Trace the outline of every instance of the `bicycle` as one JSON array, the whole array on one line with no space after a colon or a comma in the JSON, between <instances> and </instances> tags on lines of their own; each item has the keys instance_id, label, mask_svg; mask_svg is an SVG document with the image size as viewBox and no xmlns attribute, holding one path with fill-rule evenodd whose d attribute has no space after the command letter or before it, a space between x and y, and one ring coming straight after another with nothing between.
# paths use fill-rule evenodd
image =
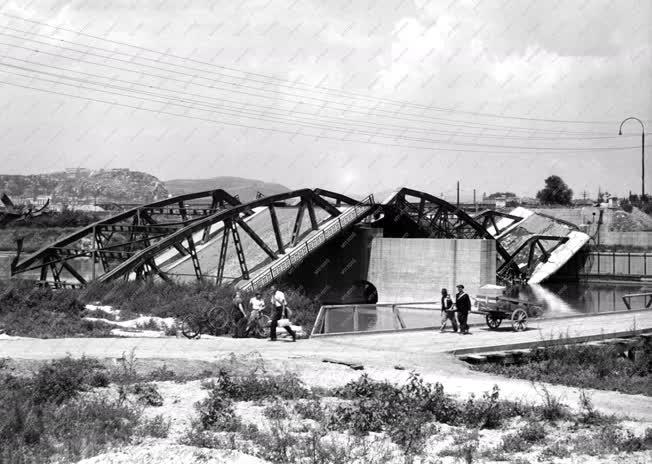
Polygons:
<instances>
[{"instance_id":1,"label":"bicycle","mask_svg":"<svg viewBox=\"0 0 652 464\"><path fill-rule=\"evenodd\" d=\"M257 314L252 318L251 316L247 321L247 325L244 332L245 336L252 335L257 338L267 338L270 336L270 332L271 318L267 315L260 311L256 311Z\"/></svg>"},{"instance_id":2,"label":"bicycle","mask_svg":"<svg viewBox=\"0 0 652 464\"><path fill-rule=\"evenodd\" d=\"M218 335L224 333L230 325L230 316L224 308L219 306L214 306L205 311L198 311L187 314L181 317L181 331L184 336L189 339L195 339L200 337L202 333L207 333L213 335Z\"/></svg>"},{"instance_id":3,"label":"bicycle","mask_svg":"<svg viewBox=\"0 0 652 464\"><path fill-rule=\"evenodd\" d=\"M184 336L189 339L199 339L202 333L207 333L213 335L220 335L228 332L231 327L235 328L237 332L244 332L245 336L250 335L259 338L269 338L270 332L271 318L259 310L255 318L247 317L243 317L236 323L231 314L224 308L220 306L214 306L205 311L199 311L187 314L181 317L181 331ZM245 330L241 331L236 328L236 324L246 324Z\"/></svg>"}]
</instances>

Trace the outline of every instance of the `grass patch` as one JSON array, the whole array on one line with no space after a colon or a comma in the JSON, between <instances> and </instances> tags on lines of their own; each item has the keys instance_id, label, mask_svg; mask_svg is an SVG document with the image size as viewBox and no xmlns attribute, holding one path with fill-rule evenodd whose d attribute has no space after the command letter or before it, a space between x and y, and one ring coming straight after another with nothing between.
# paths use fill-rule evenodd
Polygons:
<instances>
[{"instance_id":1,"label":"grass patch","mask_svg":"<svg viewBox=\"0 0 652 464\"><path fill-rule=\"evenodd\" d=\"M74 461L100 453L109 446L129 443L138 426L140 411L127 403L99 396L90 392L94 386L106 386L106 377L101 375L104 370L95 360L84 358L76 360L67 358L44 364L33 377L17 377L0 372L0 384L4 385L0 390L0 436L2 440L2 459L6 462L29 462Z\"/></svg>"},{"instance_id":2,"label":"grass patch","mask_svg":"<svg viewBox=\"0 0 652 464\"><path fill-rule=\"evenodd\" d=\"M164 317L177 317L191 313L203 314L213 307L222 307L230 314L234 289L206 283L143 282L139 281L94 282L81 289L62 289L38 288L30 281L13 280L0 282L0 325L9 335L48 338L83 336L95 337L110 336L112 326L102 321L84 321L83 316L101 318L103 313L84 310L85 305L100 303L121 311L120 320L128 320L140 315ZM289 288L284 290L289 304L293 311L292 322L303 326L306 333L311 332L320 304L301 291ZM139 329L158 330L162 329L153 319L139 325ZM166 335L176 335L177 327L170 327L166 329ZM243 292L243 298L246 302L252 295ZM229 325L224 332L230 332L234 329Z\"/></svg>"},{"instance_id":3,"label":"grass patch","mask_svg":"<svg viewBox=\"0 0 652 464\"><path fill-rule=\"evenodd\" d=\"M581 344L550 344L543 349L535 350L523 356L523 363L508 365L494 364L490 363L473 366L473 368L486 372L538 382L545 382L576 387L618 391L625 393L652 396L652 383L649 378L652 371L652 348L649 344L638 346L634 361L620 355L614 346L606 345L600 346Z\"/></svg>"},{"instance_id":4,"label":"grass patch","mask_svg":"<svg viewBox=\"0 0 652 464\"><path fill-rule=\"evenodd\" d=\"M184 443L200 447L234 449L276 463L329 463L438 462L442 456L453 456L460 462L476 462L486 457L514 460L517 453L525 455L535 446L541 448L541 453L552 457L583 452L579 444L567 438L565 443L548 443L561 418L575 420L562 422L577 434L606 442L595 453L634 452L646 449L646 437L638 437L615 428L615 423L594 421L589 399L584 401L585 409L580 415L572 416L565 406L549 395L544 398L544 405L526 405L501 399L499 388L461 400L446 394L441 384L424 382L420 375L412 374L406 383L399 385L373 380L366 375L330 391L310 391L291 373L270 375L257 365L243 373L238 372L236 363L232 369L225 367L216 380L204 384L209 396L196 404L197 417L183 439ZM523 425L505 435L499 447L482 445L481 430L500 429L519 417ZM253 423L249 411L243 417L238 417L236 403L255 401L262 413ZM428 454L429 443L447 438L450 429L454 441L436 454ZM243 410L250 411L250 404Z\"/></svg>"}]
</instances>

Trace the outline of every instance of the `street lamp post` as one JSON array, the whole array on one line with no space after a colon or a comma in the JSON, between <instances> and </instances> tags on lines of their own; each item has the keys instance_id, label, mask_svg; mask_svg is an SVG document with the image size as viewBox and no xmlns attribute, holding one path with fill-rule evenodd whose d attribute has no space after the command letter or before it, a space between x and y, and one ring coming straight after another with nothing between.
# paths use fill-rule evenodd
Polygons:
<instances>
[{"instance_id":1,"label":"street lamp post","mask_svg":"<svg viewBox=\"0 0 652 464\"><path fill-rule=\"evenodd\" d=\"M619 130L619 135L622 135L622 130L623 124L629 120L634 120L638 121L641 125L642 129L641 140L641 164L642 172L641 176L642 180L641 189L641 203L644 199L645 193L645 164L644 160L645 152L644 148L645 146L645 130L643 122L639 119L635 117L629 117L622 121Z\"/></svg>"}]
</instances>

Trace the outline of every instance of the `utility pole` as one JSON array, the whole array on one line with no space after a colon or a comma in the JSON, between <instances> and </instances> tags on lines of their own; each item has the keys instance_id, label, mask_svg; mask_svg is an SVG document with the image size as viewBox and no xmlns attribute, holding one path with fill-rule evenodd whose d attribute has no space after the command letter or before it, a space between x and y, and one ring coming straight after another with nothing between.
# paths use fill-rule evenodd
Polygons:
<instances>
[{"instance_id":1,"label":"utility pole","mask_svg":"<svg viewBox=\"0 0 652 464\"><path fill-rule=\"evenodd\" d=\"M459 181L457 181L457 189L456 187L457 193L457 197L456 204L457 208L459 208L460 200L459 196L460 192L459 185Z\"/></svg>"},{"instance_id":2,"label":"utility pole","mask_svg":"<svg viewBox=\"0 0 652 464\"><path fill-rule=\"evenodd\" d=\"M474 209L477 214L478 211L478 207L476 201L476 189L473 189L473 197Z\"/></svg>"}]
</instances>

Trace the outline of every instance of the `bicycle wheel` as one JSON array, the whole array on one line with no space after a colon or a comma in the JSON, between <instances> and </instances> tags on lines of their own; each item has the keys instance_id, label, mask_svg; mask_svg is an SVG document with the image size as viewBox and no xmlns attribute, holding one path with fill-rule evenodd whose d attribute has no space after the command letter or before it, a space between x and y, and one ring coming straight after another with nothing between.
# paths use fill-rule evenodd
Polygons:
<instances>
[{"instance_id":1,"label":"bicycle wheel","mask_svg":"<svg viewBox=\"0 0 652 464\"><path fill-rule=\"evenodd\" d=\"M184 336L189 339L195 339L200 337L202 330L202 324L200 318L195 314L188 314L183 316L181 320L181 331Z\"/></svg>"},{"instance_id":2,"label":"bicycle wheel","mask_svg":"<svg viewBox=\"0 0 652 464\"><path fill-rule=\"evenodd\" d=\"M220 307L212 307L208 312L207 317L207 321L212 335L219 335L224 333L228 331L231 320L230 316L224 308Z\"/></svg>"},{"instance_id":3,"label":"bicycle wheel","mask_svg":"<svg viewBox=\"0 0 652 464\"><path fill-rule=\"evenodd\" d=\"M261 314L253 324L252 330L252 334L256 337L261 338L268 338L270 335L270 330L271 318L265 314Z\"/></svg>"}]
</instances>

